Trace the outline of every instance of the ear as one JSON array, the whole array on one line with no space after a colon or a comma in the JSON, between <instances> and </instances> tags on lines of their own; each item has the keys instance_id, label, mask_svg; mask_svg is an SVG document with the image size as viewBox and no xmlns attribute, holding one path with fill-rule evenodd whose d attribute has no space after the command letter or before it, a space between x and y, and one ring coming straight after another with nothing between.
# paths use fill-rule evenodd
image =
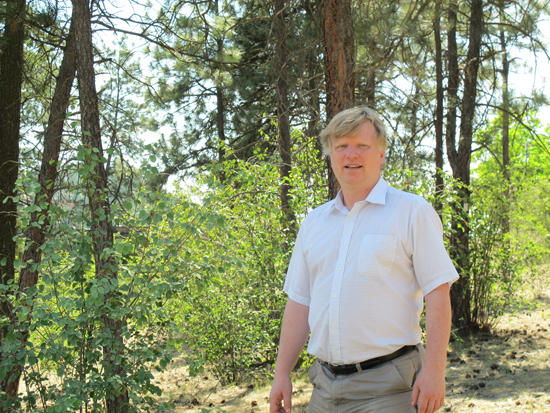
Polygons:
<instances>
[{"instance_id":1,"label":"ear","mask_svg":"<svg viewBox=\"0 0 550 413\"><path fill-rule=\"evenodd\" d=\"M380 153L380 170L382 171L384 169L385 165L385 150L382 150Z\"/></svg>"},{"instance_id":2,"label":"ear","mask_svg":"<svg viewBox=\"0 0 550 413\"><path fill-rule=\"evenodd\" d=\"M332 136L331 138L330 136L327 142L328 146L327 145L325 155L329 157L331 157L332 151L334 144Z\"/></svg>"}]
</instances>

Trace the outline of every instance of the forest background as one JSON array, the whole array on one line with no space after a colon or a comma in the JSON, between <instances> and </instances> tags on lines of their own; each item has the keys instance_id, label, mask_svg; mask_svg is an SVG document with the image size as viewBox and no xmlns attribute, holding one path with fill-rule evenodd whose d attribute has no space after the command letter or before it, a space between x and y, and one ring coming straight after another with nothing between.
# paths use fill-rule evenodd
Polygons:
<instances>
[{"instance_id":1,"label":"forest background","mask_svg":"<svg viewBox=\"0 0 550 413\"><path fill-rule=\"evenodd\" d=\"M547 280L550 239L550 125L538 112L547 102L540 83L520 56L532 56L533 63L550 60L540 27L548 22L549 3L545 1L523 0L418 1L282 0L115 2L104 0L7 0L0 3L0 411L114 412L171 410L157 402L161 390L152 375L167 368L171 359L183 356L192 374L207 370L226 383L237 383L270 372L276 356L280 320L285 298L281 290L296 231L305 213L334 196L337 186L316 138L321 128L336 112L356 104L367 104L382 113L390 132L384 175L396 187L425 196L442 217L447 246L461 276L452 291L454 340L489 328L500 313L530 304L524 290L540 288L540 280ZM516 74L532 75L532 82L512 85L509 78Z\"/></svg>"}]
</instances>

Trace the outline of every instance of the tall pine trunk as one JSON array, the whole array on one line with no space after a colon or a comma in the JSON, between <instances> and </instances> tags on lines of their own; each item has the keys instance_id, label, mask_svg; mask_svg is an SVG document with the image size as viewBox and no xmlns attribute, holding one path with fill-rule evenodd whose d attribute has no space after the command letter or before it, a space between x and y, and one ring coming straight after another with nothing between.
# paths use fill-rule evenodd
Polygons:
<instances>
[{"instance_id":1,"label":"tall pine trunk","mask_svg":"<svg viewBox=\"0 0 550 413\"><path fill-rule=\"evenodd\" d=\"M21 107L21 91L23 75L23 47L25 35L24 24L26 5L25 0L8 0L5 7L4 34L0 40L0 221L0 286L6 287L13 282L15 275L15 269L14 265L16 246L14 239L17 231L17 203L13 198L16 194L16 182L18 177L19 161L19 150ZM7 401L17 395L18 381L8 372L3 369L14 362L12 355L2 350L0 354L0 400ZM0 297L0 319L4 320L0 327L0 350L6 343L6 339L10 329L15 322L12 306L8 297L7 290L2 290Z\"/></svg>"},{"instance_id":2,"label":"tall pine trunk","mask_svg":"<svg viewBox=\"0 0 550 413\"><path fill-rule=\"evenodd\" d=\"M316 7L316 3L308 0L304 2L304 9L307 16L308 26L309 30L305 30L313 40L311 44L306 49L305 61L307 77L307 123L306 136L309 138L318 137L321 118L320 91L319 68L319 47L322 45L318 35L320 32L318 11ZM319 139L314 139L315 145L321 161L323 158L321 143Z\"/></svg>"},{"instance_id":3,"label":"tall pine trunk","mask_svg":"<svg viewBox=\"0 0 550 413\"><path fill-rule=\"evenodd\" d=\"M353 21L351 9L351 0L322 0L321 11L325 52L326 111L327 122L340 111L352 107L354 103L354 90L355 86L354 73L355 58L354 41ZM330 166L330 162L327 161L329 199L333 198L337 194L338 184Z\"/></svg>"},{"instance_id":4,"label":"tall pine trunk","mask_svg":"<svg viewBox=\"0 0 550 413\"><path fill-rule=\"evenodd\" d=\"M119 303L116 294L117 262L112 254L113 246L113 229L109 204L107 175L105 170L100 128L98 100L95 85L95 76L93 64L93 50L91 28L91 17L88 0L73 0L76 35L77 75L81 114L81 122L83 146L87 149L93 167L93 171L87 181L87 187L91 217L91 234L94 248L95 278L103 280L111 287L105 298L105 307L100 310L106 336L110 338L103 346L103 371L106 388L106 404L108 413L123 413L129 411L129 398L127 389L123 385L126 375L124 368L125 350L122 333L124 327L123 320L111 315L117 313Z\"/></svg>"},{"instance_id":5,"label":"tall pine trunk","mask_svg":"<svg viewBox=\"0 0 550 413\"><path fill-rule=\"evenodd\" d=\"M218 138L217 146L218 156L218 162L224 162L226 155L225 147L226 143L225 126L225 100L222 85L218 84L216 86L216 126ZM223 39L220 37L216 38L217 56L217 69L222 70L223 52ZM215 11L217 17L219 14L219 1L215 0ZM222 170L220 178L223 182L225 179L225 174Z\"/></svg>"},{"instance_id":6,"label":"tall pine trunk","mask_svg":"<svg viewBox=\"0 0 550 413\"><path fill-rule=\"evenodd\" d=\"M309 138L318 136L319 132L320 118L320 112L319 83L316 77L318 61L315 49L310 48L305 52L307 53L306 60L308 79L308 119L306 135ZM322 156L322 147L319 139L316 139L316 149L319 151L319 155Z\"/></svg>"},{"instance_id":7,"label":"tall pine trunk","mask_svg":"<svg viewBox=\"0 0 550 413\"><path fill-rule=\"evenodd\" d=\"M444 188L443 173L443 107L444 101L443 78L443 64L440 23L441 17L440 1L435 1L435 10L433 24L434 31L435 51L436 90L435 132L435 202L434 206L440 217L442 217L442 196Z\"/></svg>"},{"instance_id":8,"label":"tall pine trunk","mask_svg":"<svg viewBox=\"0 0 550 413\"><path fill-rule=\"evenodd\" d=\"M284 0L274 0L273 32L275 39L275 54L274 58L275 62L274 67L276 75L277 105L278 131L278 147L281 159L281 163L279 167L280 185L280 195L281 207L284 218L284 225L286 230L293 234L295 233L295 217L290 204L290 194L291 186L289 182L292 164L291 153L291 142L289 118L288 87L289 89L288 70L287 23L284 17L286 8L289 4Z\"/></svg>"},{"instance_id":9,"label":"tall pine trunk","mask_svg":"<svg viewBox=\"0 0 550 413\"><path fill-rule=\"evenodd\" d=\"M510 166L509 143L510 139L509 134L510 116L509 73L509 63L508 54L506 48L507 44L504 30L501 25L499 36L501 45L502 61L502 70L501 68L502 81L502 170L504 186L504 201L502 204L502 230L504 237L504 260L502 270L504 279L509 285L511 276L510 267L510 258L511 248L509 234L510 236L510 208L511 196L510 192L511 186ZM499 4L501 21L505 20L503 16L506 2L502 1Z\"/></svg>"},{"instance_id":10,"label":"tall pine trunk","mask_svg":"<svg viewBox=\"0 0 550 413\"><path fill-rule=\"evenodd\" d=\"M26 318L12 326L17 333L19 351L24 352L28 341L30 324L35 296L28 296L28 290L36 285L38 281L38 271L37 266L42 260L41 247L45 241L45 236L49 223L49 211L55 190L55 182L57 175L57 166L59 158L63 126L70 98L70 92L74 80L76 67L75 53L74 26L71 26L57 80L53 97L51 102L48 122L44 137L41 166L38 178L40 189L35 197L34 204L39 209L31 214L30 224L26 232L27 243L23 255L23 262L28 264L21 270L19 278L19 292L23 297L18 302L18 311L20 310L19 306L28 306ZM18 363L8 372L8 380L13 383L14 391L18 386L25 363ZM21 357L16 357L17 360L25 360Z\"/></svg>"},{"instance_id":11,"label":"tall pine trunk","mask_svg":"<svg viewBox=\"0 0 550 413\"><path fill-rule=\"evenodd\" d=\"M464 69L464 87L461 105L461 113L458 148L454 139L453 123L448 122L447 149L447 153L456 183L456 200L452 203L453 210L451 240L451 254L459 269L461 277L455 284L451 292L451 299L453 307L453 323L460 332L466 332L476 328L472 315L470 283L469 241L470 231L469 225L470 181L470 168L474 118L476 106L477 84L480 55L481 40L483 29L483 0L472 0L469 23L469 39L467 57ZM456 49L456 5L451 4L449 11L449 106L454 109L454 94L458 85L458 69Z\"/></svg>"}]
</instances>

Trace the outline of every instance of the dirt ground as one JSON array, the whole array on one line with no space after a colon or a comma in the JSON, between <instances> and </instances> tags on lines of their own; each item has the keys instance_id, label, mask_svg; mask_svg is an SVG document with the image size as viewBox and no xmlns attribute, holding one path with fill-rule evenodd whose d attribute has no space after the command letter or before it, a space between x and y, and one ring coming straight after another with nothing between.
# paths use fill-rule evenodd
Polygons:
<instances>
[{"instance_id":1,"label":"dirt ground","mask_svg":"<svg viewBox=\"0 0 550 413\"><path fill-rule=\"evenodd\" d=\"M539 307L533 310L523 310L502 316L492 332L478 334L470 342L452 342L449 350L447 376L447 397L444 407L439 411L460 413L467 412L518 412L550 413L550 289L538 297ZM175 402L175 412L198 413L210 412L251 413L268 412L269 385L222 386L215 380L205 375L189 378L185 365L176 361L171 369L158 378L164 391L163 399ZM311 389L304 372L296 374L294 381L293 413L306 412Z\"/></svg>"}]
</instances>

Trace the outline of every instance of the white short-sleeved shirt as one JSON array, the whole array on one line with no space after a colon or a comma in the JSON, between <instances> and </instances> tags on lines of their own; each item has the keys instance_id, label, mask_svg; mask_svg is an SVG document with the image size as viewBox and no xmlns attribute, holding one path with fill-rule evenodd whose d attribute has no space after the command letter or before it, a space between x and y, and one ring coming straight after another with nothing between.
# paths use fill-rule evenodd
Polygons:
<instances>
[{"instance_id":1,"label":"white short-sleeved shirt","mask_svg":"<svg viewBox=\"0 0 550 413\"><path fill-rule=\"evenodd\" d=\"M353 363L390 353L405 345L414 345L421 341L420 317L423 307L423 297L440 285L453 282L459 277L444 247L441 220L429 203L419 196L398 190L390 186L381 178L365 200L356 203L350 212L344 205L340 194L333 200L315 209L306 216L299 230L286 278L284 289L290 299L309 307L309 323L311 334L308 346L308 352L325 361L335 364Z\"/></svg>"}]
</instances>

